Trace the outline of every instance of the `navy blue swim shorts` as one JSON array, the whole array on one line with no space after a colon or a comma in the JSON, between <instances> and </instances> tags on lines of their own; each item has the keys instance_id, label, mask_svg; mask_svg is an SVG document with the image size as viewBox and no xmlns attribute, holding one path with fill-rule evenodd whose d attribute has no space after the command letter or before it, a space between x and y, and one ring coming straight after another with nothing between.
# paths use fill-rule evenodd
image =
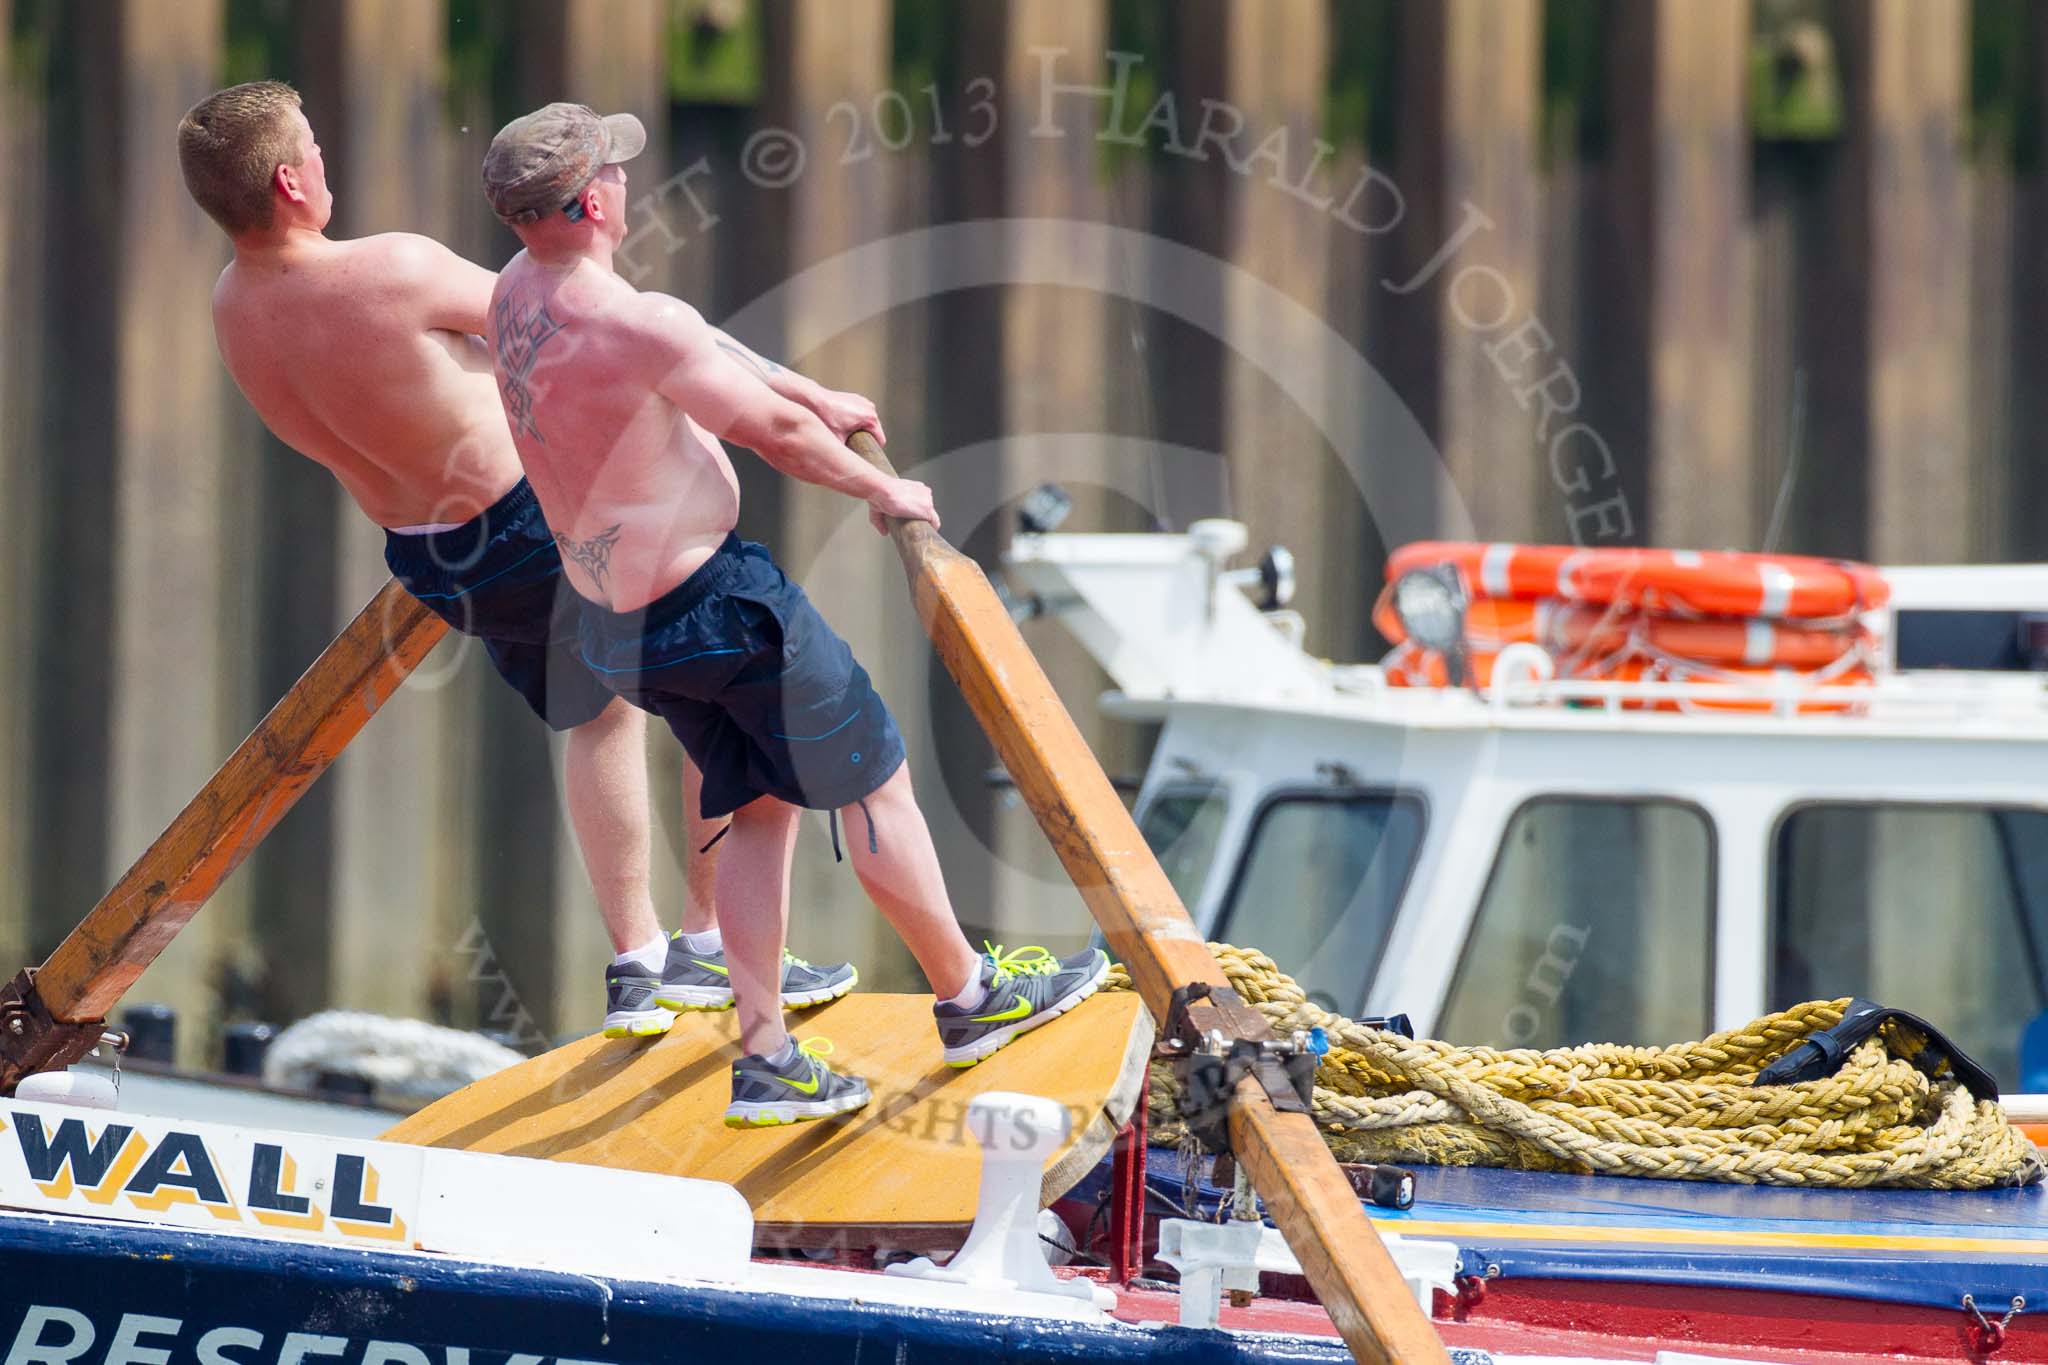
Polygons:
<instances>
[{"instance_id":1,"label":"navy blue swim shorts","mask_svg":"<svg viewBox=\"0 0 2048 1365\"><path fill-rule=\"evenodd\" d=\"M553 730L568 730L595 718L611 701L611 692L583 665L577 645L579 598L563 579L559 551L530 486L524 480L479 516L451 530L419 534L386 533L386 563L400 584L460 633L479 638L496 670Z\"/></svg>"},{"instance_id":2,"label":"navy blue swim shorts","mask_svg":"<svg viewBox=\"0 0 2048 1365\"><path fill-rule=\"evenodd\" d=\"M702 814L719 818L766 794L810 809L837 809L868 796L895 772L905 753L895 722L852 652L762 546L730 536L684 583L638 612L614 613L584 600L581 619L584 662L618 694L667 722L703 774Z\"/></svg>"}]
</instances>

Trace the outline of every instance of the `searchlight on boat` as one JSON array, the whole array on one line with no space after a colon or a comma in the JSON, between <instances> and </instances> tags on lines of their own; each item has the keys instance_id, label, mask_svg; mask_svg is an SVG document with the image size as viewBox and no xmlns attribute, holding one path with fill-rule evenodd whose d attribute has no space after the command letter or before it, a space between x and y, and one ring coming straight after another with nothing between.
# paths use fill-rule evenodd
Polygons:
<instances>
[{"instance_id":1,"label":"searchlight on boat","mask_svg":"<svg viewBox=\"0 0 2048 1365\"><path fill-rule=\"evenodd\" d=\"M1394 609L1411 639L1444 658L1452 685L1463 685L1466 679L1465 641L1466 591L1456 569L1449 564L1438 564L1410 570L1396 581L1393 594Z\"/></svg>"}]
</instances>

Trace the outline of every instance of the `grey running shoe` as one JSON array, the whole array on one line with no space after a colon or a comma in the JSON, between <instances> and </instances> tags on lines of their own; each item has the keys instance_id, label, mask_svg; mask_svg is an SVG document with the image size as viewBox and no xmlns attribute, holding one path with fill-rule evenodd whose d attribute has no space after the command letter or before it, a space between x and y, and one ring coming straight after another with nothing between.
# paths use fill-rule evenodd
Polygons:
<instances>
[{"instance_id":1,"label":"grey running shoe","mask_svg":"<svg viewBox=\"0 0 2048 1365\"><path fill-rule=\"evenodd\" d=\"M947 1065L958 1068L972 1067L1017 1037L1067 1012L1096 991L1107 976L1110 960L1100 949L1090 948L1060 960L1039 946L1024 947L1008 954L999 946L988 946L981 971L988 995L980 1005L966 1010L946 1001L935 1004L934 1013Z\"/></svg>"},{"instance_id":2,"label":"grey running shoe","mask_svg":"<svg viewBox=\"0 0 2048 1365\"><path fill-rule=\"evenodd\" d=\"M799 1043L797 1054L786 1067L776 1067L764 1055L752 1054L739 1058L732 1069L732 1100L724 1115L724 1125L734 1128L786 1125L844 1114L865 1107L872 1099L867 1084L859 1078L832 1072L820 1058L833 1050L829 1039L811 1038Z\"/></svg>"},{"instance_id":3,"label":"grey running shoe","mask_svg":"<svg viewBox=\"0 0 2048 1365\"><path fill-rule=\"evenodd\" d=\"M608 1038L662 1035L672 1027L676 1016L671 1009L661 1006L654 997L662 982L659 976L638 966L612 964L606 972L607 1012L603 1026L603 1035Z\"/></svg>"},{"instance_id":4,"label":"grey running shoe","mask_svg":"<svg viewBox=\"0 0 2048 1365\"><path fill-rule=\"evenodd\" d=\"M679 933L670 936L666 966L657 985L653 1003L674 1011L695 1010L716 1011L731 1008L734 1002L725 955L720 951L700 954L687 949ZM849 962L818 967L784 950L781 1001L784 1008L799 1008L834 1000L850 992L858 981L858 972Z\"/></svg>"}]
</instances>

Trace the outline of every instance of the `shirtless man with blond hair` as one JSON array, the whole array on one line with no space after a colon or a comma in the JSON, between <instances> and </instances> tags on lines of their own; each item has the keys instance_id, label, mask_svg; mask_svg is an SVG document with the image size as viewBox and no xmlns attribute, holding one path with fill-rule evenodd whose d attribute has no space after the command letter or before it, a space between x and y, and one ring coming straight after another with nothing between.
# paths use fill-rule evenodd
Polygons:
<instances>
[{"instance_id":1,"label":"shirtless man with blond hair","mask_svg":"<svg viewBox=\"0 0 2048 1365\"><path fill-rule=\"evenodd\" d=\"M752 449L780 473L864 500L878 532L889 517L939 522L928 486L880 473L843 444L857 427L881 433L869 404L805 402L807 383L752 354L675 297L633 289L612 265L625 236L626 162L644 147L644 130L632 115L601 117L583 105L553 104L504 127L483 163L486 197L525 246L498 276L487 334L517 452L564 549L566 580L583 599L583 659L619 694L665 719L703 772L702 817L731 817L717 872L716 900L746 1052L735 1065L728 1126L779 1124L849 1112L869 1102L864 1082L832 1070L787 1034L773 983L786 925L789 870L800 806L828 810L846 819L853 866L864 888L910 949L938 997L933 1010L945 1061L966 1067L1080 1002L1105 979L1108 958L1095 948L1059 961L1041 949L979 957L960 932L925 820L912 793L901 735L862 667L764 547L738 540L739 484L720 438Z\"/></svg>"},{"instance_id":2,"label":"shirtless man with blond hair","mask_svg":"<svg viewBox=\"0 0 2048 1365\"><path fill-rule=\"evenodd\" d=\"M495 277L426 237L399 232L340 242L323 235L334 208L319 147L291 87L266 80L221 90L190 109L177 130L180 163L190 194L229 236L235 250L212 295L218 349L238 386L277 438L331 471L367 517L387 530L387 561L398 580L456 629L480 638L495 668L553 729L567 731L564 780L572 824L617 958L607 973L607 1035L664 1033L680 1008L726 1008L732 1001L711 902L712 858L691 858L683 930L664 936L650 893L650 828L643 715L613 696L580 662L573 647L576 598L562 586L559 553L520 468L481 337ZM852 967L813 968L792 958L781 982L793 1006L835 998L853 987ZM693 813L686 819L694 851L713 834ZM686 770L686 802L694 811L698 776Z\"/></svg>"}]
</instances>

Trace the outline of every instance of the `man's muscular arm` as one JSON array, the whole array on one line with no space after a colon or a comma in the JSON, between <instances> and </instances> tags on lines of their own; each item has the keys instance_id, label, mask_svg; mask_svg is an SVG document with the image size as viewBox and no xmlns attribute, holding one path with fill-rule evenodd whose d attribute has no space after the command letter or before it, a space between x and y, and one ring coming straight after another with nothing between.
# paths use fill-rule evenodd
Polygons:
<instances>
[{"instance_id":1,"label":"man's muscular arm","mask_svg":"<svg viewBox=\"0 0 2048 1365\"><path fill-rule=\"evenodd\" d=\"M809 401L822 387L798 373L762 356L720 329L711 327L714 344L759 375L777 393L808 408L812 406Z\"/></svg>"},{"instance_id":2,"label":"man's muscular arm","mask_svg":"<svg viewBox=\"0 0 2048 1365\"><path fill-rule=\"evenodd\" d=\"M651 345L665 364L656 386L658 392L720 438L751 448L779 472L868 501L877 530L884 515L938 523L929 488L917 481L890 478L853 453L813 411L770 388L755 371L718 343L722 336L691 307L666 295L641 295L639 302Z\"/></svg>"},{"instance_id":3,"label":"man's muscular arm","mask_svg":"<svg viewBox=\"0 0 2048 1365\"><path fill-rule=\"evenodd\" d=\"M776 393L804 407L819 417L841 441L848 439L854 430L865 429L874 433L878 441L887 443L873 402L858 394L830 390L791 369L777 364L747 347L722 330L713 328L715 344L737 361L751 369Z\"/></svg>"},{"instance_id":4,"label":"man's muscular arm","mask_svg":"<svg viewBox=\"0 0 2048 1365\"><path fill-rule=\"evenodd\" d=\"M419 309L423 327L483 336L496 275L464 258L433 239L409 233L389 233L366 239L365 246L375 251L390 281L399 286L408 300Z\"/></svg>"}]
</instances>

